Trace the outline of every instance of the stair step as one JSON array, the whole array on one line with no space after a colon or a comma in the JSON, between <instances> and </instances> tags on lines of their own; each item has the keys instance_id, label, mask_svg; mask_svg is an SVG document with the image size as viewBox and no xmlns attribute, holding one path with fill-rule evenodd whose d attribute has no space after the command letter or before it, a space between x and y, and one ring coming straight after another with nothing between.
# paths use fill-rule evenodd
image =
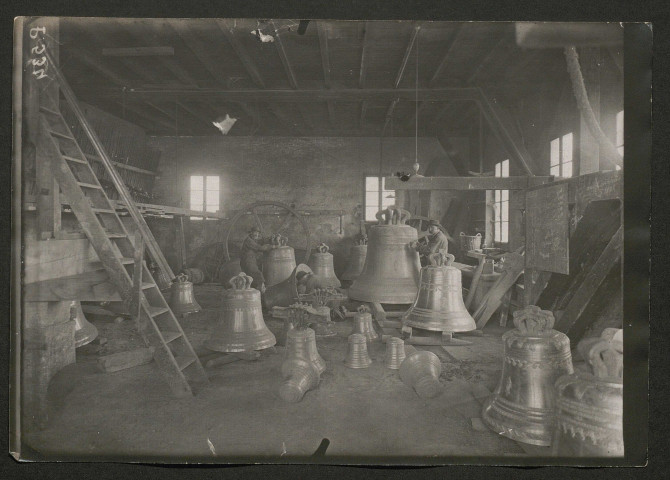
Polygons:
<instances>
[{"instance_id":1,"label":"stair step","mask_svg":"<svg viewBox=\"0 0 670 480\"><path fill-rule=\"evenodd\" d=\"M39 110L44 113L47 113L52 115L59 116L61 115L60 112L53 110L43 106L40 106Z\"/></svg>"},{"instance_id":2,"label":"stair step","mask_svg":"<svg viewBox=\"0 0 670 480\"><path fill-rule=\"evenodd\" d=\"M159 315L169 311L169 307L164 307L148 306L147 308L149 315L153 318L157 317Z\"/></svg>"},{"instance_id":3,"label":"stair step","mask_svg":"<svg viewBox=\"0 0 670 480\"><path fill-rule=\"evenodd\" d=\"M109 232L107 232L107 237L111 239L126 238L127 238L127 235L123 233Z\"/></svg>"},{"instance_id":4,"label":"stair step","mask_svg":"<svg viewBox=\"0 0 670 480\"><path fill-rule=\"evenodd\" d=\"M142 290L151 288L156 287L156 284L152 282L143 282L142 285Z\"/></svg>"},{"instance_id":5,"label":"stair step","mask_svg":"<svg viewBox=\"0 0 670 480\"><path fill-rule=\"evenodd\" d=\"M190 365L194 363L196 361L197 357L193 355L194 356L188 356L184 355L180 356L174 357L180 371L182 371Z\"/></svg>"},{"instance_id":6,"label":"stair step","mask_svg":"<svg viewBox=\"0 0 670 480\"><path fill-rule=\"evenodd\" d=\"M49 130L49 133L53 136L64 139L74 141L76 140L72 137L68 135L58 132L51 130Z\"/></svg>"},{"instance_id":7,"label":"stair step","mask_svg":"<svg viewBox=\"0 0 670 480\"><path fill-rule=\"evenodd\" d=\"M108 213L112 214L117 212L116 211L112 209L108 209L95 207L92 207L92 210L96 213Z\"/></svg>"},{"instance_id":8,"label":"stair step","mask_svg":"<svg viewBox=\"0 0 670 480\"><path fill-rule=\"evenodd\" d=\"M171 331L167 332L161 332L161 333L166 344L171 342L182 336L183 335L179 332L175 331Z\"/></svg>"},{"instance_id":9,"label":"stair step","mask_svg":"<svg viewBox=\"0 0 670 480\"><path fill-rule=\"evenodd\" d=\"M97 189L102 189L102 188L99 184L95 184L83 182L77 182L79 186L86 188Z\"/></svg>"},{"instance_id":10,"label":"stair step","mask_svg":"<svg viewBox=\"0 0 670 480\"><path fill-rule=\"evenodd\" d=\"M88 165L88 163L86 160L80 159L65 155L63 155L63 157L65 160L78 163Z\"/></svg>"}]
</instances>

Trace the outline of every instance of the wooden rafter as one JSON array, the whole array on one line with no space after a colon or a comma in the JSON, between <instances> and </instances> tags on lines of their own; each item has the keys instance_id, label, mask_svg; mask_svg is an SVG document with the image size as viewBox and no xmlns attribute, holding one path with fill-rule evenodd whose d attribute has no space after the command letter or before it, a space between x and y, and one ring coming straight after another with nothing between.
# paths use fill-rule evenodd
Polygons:
<instances>
[{"instance_id":1,"label":"wooden rafter","mask_svg":"<svg viewBox=\"0 0 670 480\"><path fill-rule=\"evenodd\" d=\"M224 79L228 79L228 72L221 67L221 63L213 60L211 55L212 45L205 42L195 34L183 20L168 20L168 24L179 36L184 42L188 48L199 61L202 65L212 76L219 84L225 84Z\"/></svg>"},{"instance_id":2,"label":"wooden rafter","mask_svg":"<svg viewBox=\"0 0 670 480\"><path fill-rule=\"evenodd\" d=\"M123 76L115 72L102 63L94 54L81 47L72 47L72 53L73 57L85 64L104 76L113 83L122 87L132 85L132 82Z\"/></svg>"},{"instance_id":3,"label":"wooden rafter","mask_svg":"<svg viewBox=\"0 0 670 480\"><path fill-rule=\"evenodd\" d=\"M387 110L387 112L385 116L385 122L382 131L381 135L384 136L385 133L388 125L391 121L393 117L394 112L400 99L398 98L397 98L392 101Z\"/></svg>"},{"instance_id":4,"label":"wooden rafter","mask_svg":"<svg viewBox=\"0 0 670 480\"><path fill-rule=\"evenodd\" d=\"M233 28L227 20L223 19L216 19L217 26L231 45L237 56L240 60L253 81L259 88L265 88L265 84L262 77L247 50L237 38Z\"/></svg>"},{"instance_id":5,"label":"wooden rafter","mask_svg":"<svg viewBox=\"0 0 670 480\"><path fill-rule=\"evenodd\" d=\"M498 58L505 52L513 51L514 46L504 34L489 51L483 59L479 63L473 72L466 81L467 84L472 84L490 63L494 59Z\"/></svg>"},{"instance_id":6,"label":"wooden rafter","mask_svg":"<svg viewBox=\"0 0 670 480\"><path fill-rule=\"evenodd\" d=\"M324 84L327 89L331 89L331 67L328 46L328 37L326 29L322 21L316 21L317 27L320 51L322 62L322 66L324 78ZM334 106L332 101L327 101L327 106L329 121L330 125L334 127L335 123Z\"/></svg>"},{"instance_id":7,"label":"wooden rafter","mask_svg":"<svg viewBox=\"0 0 670 480\"><path fill-rule=\"evenodd\" d=\"M297 89L298 85L296 77L287 55L283 42L280 35L277 31L274 21L270 22L275 34L275 39L274 43L276 47L278 54L283 65L290 84L293 89Z\"/></svg>"},{"instance_id":8,"label":"wooden rafter","mask_svg":"<svg viewBox=\"0 0 670 480\"><path fill-rule=\"evenodd\" d=\"M171 57L157 56L156 59L163 67L169 71L181 82L188 85L198 86L198 82L176 61L174 56ZM155 38L152 34L139 36L134 29L128 27L126 22L117 21L117 23L131 39L137 42L148 43L153 46L158 45L158 41L153 38ZM154 27L155 22L144 19L138 21L143 28L151 33L155 32Z\"/></svg>"},{"instance_id":9,"label":"wooden rafter","mask_svg":"<svg viewBox=\"0 0 670 480\"><path fill-rule=\"evenodd\" d=\"M501 177L460 177L456 176L450 177L413 177L408 182L403 182L396 177L386 177L385 184L387 189L400 190L492 190L500 189L507 190L523 190L528 188L545 184L552 181L554 177L548 176L539 176L535 177L525 176Z\"/></svg>"},{"instance_id":10,"label":"wooden rafter","mask_svg":"<svg viewBox=\"0 0 670 480\"><path fill-rule=\"evenodd\" d=\"M430 101L478 100L479 96L477 88L473 87L444 87L446 88L410 89L377 88L359 89L355 88L305 89L292 90L286 89L271 89L257 90L245 89L231 90L219 88L201 89L170 88L158 89L136 88L125 91L121 89L80 89L81 97L112 98L120 98L124 96L136 98L160 100L166 98L173 99L198 99L206 101L215 98L235 102L264 102L283 103L328 101L357 102L365 100L380 102L390 101L396 98L407 100Z\"/></svg>"},{"instance_id":11,"label":"wooden rafter","mask_svg":"<svg viewBox=\"0 0 670 480\"><path fill-rule=\"evenodd\" d=\"M363 127L365 121L365 117L367 112L368 105L368 101L365 100L361 102L360 116L359 121L360 127Z\"/></svg>"},{"instance_id":12,"label":"wooden rafter","mask_svg":"<svg viewBox=\"0 0 670 480\"><path fill-rule=\"evenodd\" d=\"M283 125L289 125L299 132L301 136L308 136L308 133L300 122L297 122L284 113L280 107L271 103L267 103L268 108Z\"/></svg>"},{"instance_id":13,"label":"wooden rafter","mask_svg":"<svg viewBox=\"0 0 670 480\"><path fill-rule=\"evenodd\" d=\"M360 67L359 74L359 88L363 90L364 86L369 62L367 58L369 54L369 32L370 22L365 22L363 31L362 48Z\"/></svg>"},{"instance_id":14,"label":"wooden rafter","mask_svg":"<svg viewBox=\"0 0 670 480\"><path fill-rule=\"evenodd\" d=\"M153 123L162 125L164 127L174 132L175 124L171 123L156 115L150 113L136 105L125 102L126 103L118 102L122 109L127 110Z\"/></svg>"},{"instance_id":15,"label":"wooden rafter","mask_svg":"<svg viewBox=\"0 0 670 480\"><path fill-rule=\"evenodd\" d=\"M211 127L212 125L209 119L205 118L202 111L199 111L198 109L191 106L184 102L177 101L176 103L177 107L183 110L189 114L195 119L197 119L200 123L205 124Z\"/></svg>"},{"instance_id":16,"label":"wooden rafter","mask_svg":"<svg viewBox=\"0 0 670 480\"><path fill-rule=\"evenodd\" d=\"M400 67L395 80L394 86L397 90L401 81L412 50L415 42L419 33L421 26L417 24L415 25L412 33L407 47Z\"/></svg>"},{"instance_id":17,"label":"wooden rafter","mask_svg":"<svg viewBox=\"0 0 670 480\"><path fill-rule=\"evenodd\" d=\"M442 58L429 83L429 85L431 88L435 86L439 78L448 64L451 54L455 51L455 47L462 37L465 31L464 24L460 24L457 28L457 30L445 54Z\"/></svg>"}]
</instances>

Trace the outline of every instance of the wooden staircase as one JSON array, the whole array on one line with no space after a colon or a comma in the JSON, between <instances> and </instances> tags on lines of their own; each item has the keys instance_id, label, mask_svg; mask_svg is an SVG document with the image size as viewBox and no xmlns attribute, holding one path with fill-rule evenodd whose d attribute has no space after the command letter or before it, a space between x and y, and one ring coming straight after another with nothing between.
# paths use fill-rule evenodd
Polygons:
<instances>
[{"instance_id":1,"label":"wooden staircase","mask_svg":"<svg viewBox=\"0 0 670 480\"><path fill-rule=\"evenodd\" d=\"M134 244L127 229L104 191L89 162L64 119L56 102L45 93L40 100L40 134L37 149L38 157L43 161L50 161L55 179L108 274L133 313L139 312L137 319L138 328L148 346L153 347L156 364L175 395L180 396L192 395L195 386L209 382L201 363L145 263L138 259L135 244L145 246L152 257L167 264L156 242L134 204L125 186L80 108L72 91L52 59L48 57L53 72L64 96L97 151L129 211L138 240ZM167 279L174 277L168 267ZM138 277L142 282L137 284Z\"/></svg>"}]
</instances>

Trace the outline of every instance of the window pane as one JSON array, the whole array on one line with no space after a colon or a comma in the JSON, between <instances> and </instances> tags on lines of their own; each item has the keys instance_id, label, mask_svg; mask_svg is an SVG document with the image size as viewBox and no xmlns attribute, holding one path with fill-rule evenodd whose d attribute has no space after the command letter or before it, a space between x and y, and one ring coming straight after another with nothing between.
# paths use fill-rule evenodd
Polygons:
<instances>
[{"instance_id":1,"label":"window pane","mask_svg":"<svg viewBox=\"0 0 670 480\"><path fill-rule=\"evenodd\" d=\"M191 176L190 181L190 190L202 190L204 189L203 184L203 176Z\"/></svg>"},{"instance_id":2,"label":"window pane","mask_svg":"<svg viewBox=\"0 0 670 480\"><path fill-rule=\"evenodd\" d=\"M567 163L563 164L562 169L563 167L562 177L572 177L573 171L573 165L572 161Z\"/></svg>"},{"instance_id":3,"label":"window pane","mask_svg":"<svg viewBox=\"0 0 670 480\"><path fill-rule=\"evenodd\" d=\"M204 198L203 192L196 190L192 190L190 194L190 209L195 210L203 210Z\"/></svg>"},{"instance_id":4,"label":"window pane","mask_svg":"<svg viewBox=\"0 0 670 480\"><path fill-rule=\"evenodd\" d=\"M365 220L368 221L375 221L376 219L376 214L379 209L375 207L366 207L365 214Z\"/></svg>"},{"instance_id":5,"label":"window pane","mask_svg":"<svg viewBox=\"0 0 670 480\"><path fill-rule=\"evenodd\" d=\"M501 241L501 226L500 222L495 222L494 225L494 241L499 242Z\"/></svg>"},{"instance_id":6,"label":"window pane","mask_svg":"<svg viewBox=\"0 0 670 480\"><path fill-rule=\"evenodd\" d=\"M368 207L375 207L375 209L378 205L378 193L376 192L366 192L365 199L365 206Z\"/></svg>"},{"instance_id":7,"label":"window pane","mask_svg":"<svg viewBox=\"0 0 670 480\"><path fill-rule=\"evenodd\" d=\"M378 191L379 189L379 185L378 178L376 177L366 177L366 188L365 186L366 191Z\"/></svg>"},{"instance_id":8,"label":"window pane","mask_svg":"<svg viewBox=\"0 0 670 480\"><path fill-rule=\"evenodd\" d=\"M500 202L501 200L501 190L495 190L494 193L494 201L496 202Z\"/></svg>"},{"instance_id":9,"label":"window pane","mask_svg":"<svg viewBox=\"0 0 670 480\"><path fill-rule=\"evenodd\" d=\"M495 168L495 176L497 177L501 177L502 167L500 163L496 163Z\"/></svg>"},{"instance_id":10,"label":"window pane","mask_svg":"<svg viewBox=\"0 0 670 480\"><path fill-rule=\"evenodd\" d=\"M503 201L504 202L509 200L509 190L504 190L502 191L501 192L501 201Z\"/></svg>"},{"instance_id":11,"label":"window pane","mask_svg":"<svg viewBox=\"0 0 670 480\"><path fill-rule=\"evenodd\" d=\"M206 193L206 203L208 206L214 206L218 211L219 201L219 191L207 190Z\"/></svg>"},{"instance_id":12,"label":"window pane","mask_svg":"<svg viewBox=\"0 0 670 480\"><path fill-rule=\"evenodd\" d=\"M573 152L573 134L569 133L562 137L562 163L568 162L572 162Z\"/></svg>"},{"instance_id":13,"label":"window pane","mask_svg":"<svg viewBox=\"0 0 670 480\"><path fill-rule=\"evenodd\" d=\"M509 202L504 202L502 203L501 204L501 219L504 223L509 221Z\"/></svg>"},{"instance_id":14,"label":"window pane","mask_svg":"<svg viewBox=\"0 0 670 480\"><path fill-rule=\"evenodd\" d=\"M550 175L557 176L561 175L560 174L560 167L559 165L555 165L550 168Z\"/></svg>"},{"instance_id":15,"label":"window pane","mask_svg":"<svg viewBox=\"0 0 670 480\"><path fill-rule=\"evenodd\" d=\"M219 190L219 177L217 176L207 176L206 179L206 189L209 190L214 190L218 192Z\"/></svg>"},{"instance_id":16,"label":"window pane","mask_svg":"<svg viewBox=\"0 0 670 480\"><path fill-rule=\"evenodd\" d=\"M623 110L616 114L616 146L621 146L624 144L624 140L623 136L624 132L623 123L624 119L623 114Z\"/></svg>"},{"instance_id":17,"label":"window pane","mask_svg":"<svg viewBox=\"0 0 670 480\"><path fill-rule=\"evenodd\" d=\"M495 206L494 221L497 223L501 221L501 203L496 203Z\"/></svg>"},{"instance_id":18,"label":"window pane","mask_svg":"<svg viewBox=\"0 0 670 480\"><path fill-rule=\"evenodd\" d=\"M502 162L502 177L509 177L509 160L506 160Z\"/></svg>"},{"instance_id":19,"label":"window pane","mask_svg":"<svg viewBox=\"0 0 670 480\"><path fill-rule=\"evenodd\" d=\"M559 139L557 138L553 140L552 140L550 144L550 166L552 166L556 165L560 162L559 149Z\"/></svg>"},{"instance_id":20,"label":"window pane","mask_svg":"<svg viewBox=\"0 0 670 480\"><path fill-rule=\"evenodd\" d=\"M209 212L216 212L220 209L219 208L218 204L208 204L206 208L206 211Z\"/></svg>"},{"instance_id":21,"label":"window pane","mask_svg":"<svg viewBox=\"0 0 670 480\"><path fill-rule=\"evenodd\" d=\"M501 240L499 240L503 243L507 243L508 241L509 223L507 222L502 222L501 229Z\"/></svg>"}]
</instances>

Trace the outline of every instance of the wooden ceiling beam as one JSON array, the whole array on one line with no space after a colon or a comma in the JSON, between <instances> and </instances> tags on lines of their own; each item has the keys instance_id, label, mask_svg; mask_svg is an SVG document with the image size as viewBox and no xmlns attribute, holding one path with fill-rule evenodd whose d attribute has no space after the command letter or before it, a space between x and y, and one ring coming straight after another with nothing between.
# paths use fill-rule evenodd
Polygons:
<instances>
[{"instance_id":1,"label":"wooden ceiling beam","mask_svg":"<svg viewBox=\"0 0 670 480\"><path fill-rule=\"evenodd\" d=\"M328 37L326 29L322 21L316 21L318 34L319 45L322 63L323 74L324 76L324 81L326 88L331 88L331 69L328 46Z\"/></svg>"},{"instance_id":2,"label":"wooden ceiling beam","mask_svg":"<svg viewBox=\"0 0 670 480\"><path fill-rule=\"evenodd\" d=\"M271 19L270 23L274 31L275 35L275 39L274 43L276 47L278 54L283 65L290 84L292 89L297 89L298 85L295 74L289 60L282 40L273 21Z\"/></svg>"},{"instance_id":3,"label":"wooden ceiling beam","mask_svg":"<svg viewBox=\"0 0 670 480\"><path fill-rule=\"evenodd\" d=\"M449 62L451 55L455 50L455 47L461 38L465 31L464 24L460 24L457 28L457 30L445 54L440 62L429 83L429 87L433 87L436 85L437 81L444 71Z\"/></svg>"},{"instance_id":4,"label":"wooden ceiling beam","mask_svg":"<svg viewBox=\"0 0 670 480\"><path fill-rule=\"evenodd\" d=\"M225 85L228 77L228 72L221 68L221 64L214 59L211 54L213 47L211 43L206 43L181 20L171 19L166 22L177 34L181 38L192 53L199 61L202 65L212 76L218 83Z\"/></svg>"},{"instance_id":5,"label":"wooden ceiling beam","mask_svg":"<svg viewBox=\"0 0 670 480\"><path fill-rule=\"evenodd\" d=\"M149 113L144 109L136 105L130 104L127 102L123 103L119 102L121 106L122 110L127 110L155 124L158 124L173 132L174 132L175 128L175 124L167 121L156 115Z\"/></svg>"},{"instance_id":6,"label":"wooden ceiling beam","mask_svg":"<svg viewBox=\"0 0 670 480\"><path fill-rule=\"evenodd\" d=\"M130 28L127 22L122 22L117 20L117 24L122 28L125 34L138 43L147 43L155 47L159 43L152 34L155 33L154 27L155 23L146 19L138 20L139 24L150 34L140 36L134 29ZM161 56L155 58L163 67L169 71L183 84L197 87L198 83L176 60L174 56L168 58Z\"/></svg>"},{"instance_id":7,"label":"wooden ceiling beam","mask_svg":"<svg viewBox=\"0 0 670 480\"><path fill-rule=\"evenodd\" d=\"M429 89L404 89L382 88L360 89L307 89L291 90L287 89L241 90L211 89L192 89L172 88L156 89L134 88L125 90L119 89L80 89L78 93L84 96L106 98L120 98L124 96L135 98L162 100L169 99L173 100L196 99L207 100L215 98L236 102L266 102L281 103L330 101L359 102L364 100L384 102L398 98L408 100L430 101L479 100L477 87L448 87Z\"/></svg>"},{"instance_id":8,"label":"wooden ceiling beam","mask_svg":"<svg viewBox=\"0 0 670 480\"><path fill-rule=\"evenodd\" d=\"M235 35L234 29L226 19L216 19L216 24L231 45L237 56L242 63L254 83L261 88L265 88L265 84L264 81L251 57L246 49Z\"/></svg>"},{"instance_id":9,"label":"wooden ceiling beam","mask_svg":"<svg viewBox=\"0 0 670 480\"><path fill-rule=\"evenodd\" d=\"M90 67L105 77L111 82L119 86L124 87L132 85L132 82L122 75L118 74L104 64L92 53L81 47L72 47L71 49L73 58L74 58Z\"/></svg>"},{"instance_id":10,"label":"wooden ceiling beam","mask_svg":"<svg viewBox=\"0 0 670 480\"><path fill-rule=\"evenodd\" d=\"M421 27L418 23L417 25L415 25L409 42L404 55L403 60L400 67L395 80L394 88L398 88L404 74L405 69L412 50L415 42L419 33Z\"/></svg>"},{"instance_id":11,"label":"wooden ceiling beam","mask_svg":"<svg viewBox=\"0 0 670 480\"><path fill-rule=\"evenodd\" d=\"M370 43L369 40L369 34L370 22L366 21L364 25L362 44L362 49L360 66L359 77L359 89L364 89L365 79L367 74L367 70L369 62L368 60L369 52L368 52Z\"/></svg>"}]
</instances>

